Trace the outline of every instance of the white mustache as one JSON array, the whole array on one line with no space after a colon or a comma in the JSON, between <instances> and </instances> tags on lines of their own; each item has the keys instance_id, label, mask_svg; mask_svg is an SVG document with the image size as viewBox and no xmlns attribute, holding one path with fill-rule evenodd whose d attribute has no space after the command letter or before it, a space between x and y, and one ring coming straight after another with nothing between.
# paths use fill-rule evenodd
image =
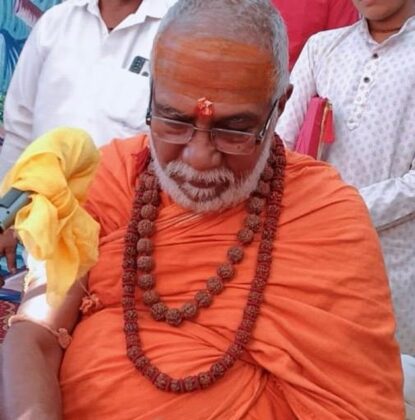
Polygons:
<instances>
[{"instance_id":1,"label":"white mustache","mask_svg":"<svg viewBox=\"0 0 415 420\"><path fill-rule=\"evenodd\" d=\"M220 168L211 170L201 171L196 170L185 163L178 161L173 161L168 163L164 170L166 175L171 178L178 178L187 183L195 182L198 183L204 183L209 186L215 184L217 185L225 183L231 185L237 184L233 172L226 168Z\"/></svg>"}]
</instances>

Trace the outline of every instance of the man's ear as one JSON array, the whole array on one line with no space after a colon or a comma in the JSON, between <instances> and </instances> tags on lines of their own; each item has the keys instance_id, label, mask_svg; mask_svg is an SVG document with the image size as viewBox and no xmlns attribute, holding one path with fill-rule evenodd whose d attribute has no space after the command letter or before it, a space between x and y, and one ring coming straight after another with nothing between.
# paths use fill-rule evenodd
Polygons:
<instances>
[{"instance_id":1,"label":"man's ear","mask_svg":"<svg viewBox=\"0 0 415 420\"><path fill-rule=\"evenodd\" d=\"M291 84L290 83L285 92L281 97L278 103L278 115L281 115L283 112L286 104L289 99L290 98L293 91L293 85Z\"/></svg>"}]
</instances>

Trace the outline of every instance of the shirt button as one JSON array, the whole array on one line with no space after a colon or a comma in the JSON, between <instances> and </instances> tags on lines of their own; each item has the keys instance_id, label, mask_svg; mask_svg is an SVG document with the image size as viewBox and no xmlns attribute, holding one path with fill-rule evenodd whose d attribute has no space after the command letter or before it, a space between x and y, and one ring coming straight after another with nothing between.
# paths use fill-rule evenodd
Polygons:
<instances>
[{"instance_id":1,"label":"shirt button","mask_svg":"<svg viewBox=\"0 0 415 420\"><path fill-rule=\"evenodd\" d=\"M370 78L368 77L364 77L363 80L365 83L369 83L370 82Z\"/></svg>"}]
</instances>

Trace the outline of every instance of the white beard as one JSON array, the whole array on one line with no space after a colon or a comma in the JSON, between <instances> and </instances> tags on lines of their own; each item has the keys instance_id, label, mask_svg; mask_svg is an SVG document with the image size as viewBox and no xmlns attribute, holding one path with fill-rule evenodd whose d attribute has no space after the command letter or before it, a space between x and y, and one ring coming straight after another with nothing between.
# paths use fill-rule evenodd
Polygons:
<instances>
[{"instance_id":1,"label":"white beard","mask_svg":"<svg viewBox=\"0 0 415 420\"><path fill-rule=\"evenodd\" d=\"M252 172L241 179L237 180L233 172L226 168L222 168L204 171L198 171L186 164L180 161L171 161L163 169L158 158L150 135L150 148L153 161L153 166L162 190L166 193L180 206L198 213L216 212L233 207L246 200L249 196L256 188L261 175L266 165L270 152L270 148L273 137L271 136L267 139L262 152ZM189 182L205 182L206 184L227 185L227 188L218 195L215 187L201 188L196 187ZM178 177L183 181L180 185L174 180L172 176Z\"/></svg>"}]
</instances>

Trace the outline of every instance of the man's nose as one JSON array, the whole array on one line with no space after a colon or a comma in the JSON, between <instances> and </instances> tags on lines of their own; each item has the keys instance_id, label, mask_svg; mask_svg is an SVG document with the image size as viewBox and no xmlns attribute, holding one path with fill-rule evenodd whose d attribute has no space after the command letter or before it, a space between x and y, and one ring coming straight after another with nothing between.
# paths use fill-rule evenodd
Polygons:
<instances>
[{"instance_id":1,"label":"man's nose","mask_svg":"<svg viewBox=\"0 0 415 420\"><path fill-rule=\"evenodd\" d=\"M196 170L203 171L215 169L222 165L222 155L216 148L211 139L211 135L209 131L195 130L192 138L183 150L182 157L183 162L189 165Z\"/></svg>"}]
</instances>

